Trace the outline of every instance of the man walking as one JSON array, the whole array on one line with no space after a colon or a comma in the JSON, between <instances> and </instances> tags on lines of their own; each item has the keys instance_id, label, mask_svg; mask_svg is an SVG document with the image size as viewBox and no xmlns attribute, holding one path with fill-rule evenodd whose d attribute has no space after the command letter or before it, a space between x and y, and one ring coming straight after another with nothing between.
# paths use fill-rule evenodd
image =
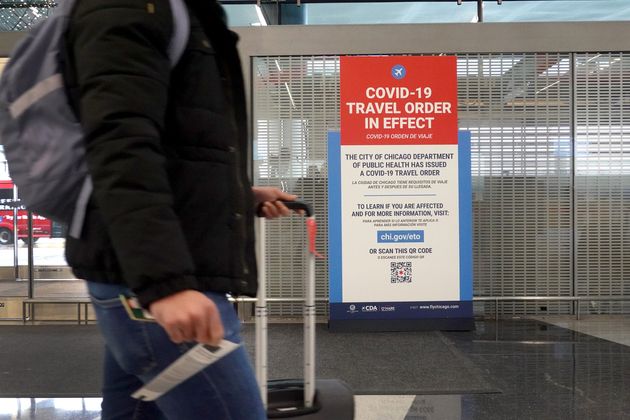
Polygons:
<instances>
[{"instance_id":1,"label":"man walking","mask_svg":"<svg viewBox=\"0 0 630 420\"><path fill-rule=\"evenodd\" d=\"M168 52L174 26L170 0L78 0L67 33L67 82L86 136L87 160L94 187L80 239L68 238L66 256L77 277L86 279L106 346L102 419L266 419L251 366L242 347L151 403L136 401L129 396L197 342L215 344L224 338L238 343L240 324L225 293L254 296L257 290L252 217L258 207L267 218L290 214L288 209L277 200L292 200L296 198L273 188L252 188L249 183L246 170L248 143L243 81L234 33L227 29L222 8L213 0L186 0L191 23L188 45L177 65L170 65ZM131 321L117 296L133 294L156 319L158 324Z\"/></svg>"}]
</instances>

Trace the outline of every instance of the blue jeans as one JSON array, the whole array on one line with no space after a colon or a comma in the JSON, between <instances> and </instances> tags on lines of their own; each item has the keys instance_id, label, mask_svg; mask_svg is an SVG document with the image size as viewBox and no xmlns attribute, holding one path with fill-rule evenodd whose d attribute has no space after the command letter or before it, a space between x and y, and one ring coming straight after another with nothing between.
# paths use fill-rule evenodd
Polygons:
<instances>
[{"instance_id":1,"label":"blue jeans","mask_svg":"<svg viewBox=\"0 0 630 420\"><path fill-rule=\"evenodd\" d=\"M242 346L152 402L142 402L134 399L129 396L149 381L180 356L193 347L195 343L176 344L171 341L163 328L156 323L131 320L117 297L121 294L130 294L129 289L123 286L88 282L88 288L95 310L99 326L106 343L104 366L102 420L156 420L165 419L188 420L259 420L266 419L257 384L247 353ZM240 343L240 323L231 304L224 295L208 292L207 296L213 300L219 309L225 332L225 339Z\"/></svg>"}]
</instances>

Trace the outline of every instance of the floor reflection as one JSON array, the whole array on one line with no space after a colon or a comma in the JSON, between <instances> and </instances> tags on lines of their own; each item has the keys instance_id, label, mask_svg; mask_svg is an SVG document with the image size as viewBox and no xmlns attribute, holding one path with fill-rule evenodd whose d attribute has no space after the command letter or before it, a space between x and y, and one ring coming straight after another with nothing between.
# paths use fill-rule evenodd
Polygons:
<instances>
[{"instance_id":1,"label":"floor reflection","mask_svg":"<svg viewBox=\"0 0 630 420\"><path fill-rule=\"evenodd\" d=\"M355 420L458 420L471 417L465 417L462 408L463 395L424 395L420 396L406 395L357 395L355 398L356 409Z\"/></svg>"},{"instance_id":2,"label":"floor reflection","mask_svg":"<svg viewBox=\"0 0 630 420\"><path fill-rule=\"evenodd\" d=\"M91 420L100 419L100 410L101 398L19 398L15 399L7 398L0 398L0 420L36 419L39 420Z\"/></svg>"},{"instance_id":3,"label":"floor reflection","mask_svg":"<svg viewBox=\"0 0 630 420\"><path fill-rule=\"evenodd\" d=\"M538 321L526 320L478 321L474 332L442 332L444 338L452 343L458 351L470 358L475 366L483 370L493 382L499 393L478 393L462 390L461 395L356 395L356 420L478 420L533 419L539 420L578 419L599 420L630 419L630 347L622 344L628 335L628 318L619 322L605 325L608 341L570 329ZM100 398L14 399L0 398L0 420L34 419L41 420L94 420L100 417ZM592 326L582 323L575 327L604 329L601 325ZM423 354L411 355L422 362ZM437 373L441 367L435 366Z\"/></svg>"},{"instance_id":4,"label":"floor reflection","mask_svg":"<svg viewBox=\"0 0 630 420\"><path fill-rule=\"evenodd\" d=\"M405 420L432 420L445 419L460 420L463 418L462 405L462 396L458 395L422 395L416 396L406 415Z\"/></svg>"}]
</instances>

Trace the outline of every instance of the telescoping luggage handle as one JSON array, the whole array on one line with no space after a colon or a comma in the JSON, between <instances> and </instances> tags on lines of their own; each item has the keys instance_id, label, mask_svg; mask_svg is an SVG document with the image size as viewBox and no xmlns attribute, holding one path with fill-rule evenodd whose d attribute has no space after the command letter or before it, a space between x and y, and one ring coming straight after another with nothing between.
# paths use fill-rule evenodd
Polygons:
<instances>
[{"instance_id":1,"label":"telescoping luggage handle","mask_svg":"<svg viewBox=\"0 0 630 420\"><path fill-rule=\"evenodd\" d=\"M316 228L315 217L310 206L301 202L292 201L283 203L291 210L303 210L309 235L309 244L307 256L307 276L305 284L304 313L304 407L312 407L315 395L315 257L320 255L315 251L315 242ZM265 218L258 218L259 228L257 244L257 251L259 271L259 283L255 315L256 319L256 374L264 404L267 406L268 389L267 385L268 381L267 348L268 343L267 336L268 331L267 314L265 246Z\"/></svg>"}]
</instances>

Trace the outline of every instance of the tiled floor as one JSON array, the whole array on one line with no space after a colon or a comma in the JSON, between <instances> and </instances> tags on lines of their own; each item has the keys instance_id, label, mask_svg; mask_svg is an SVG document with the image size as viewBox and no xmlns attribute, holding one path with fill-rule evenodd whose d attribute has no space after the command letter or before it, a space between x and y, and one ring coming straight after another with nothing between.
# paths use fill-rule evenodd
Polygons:
<instances>
[{"instance_id":1,"label":"tiled floor","mask_svg":"<svg viewBox=\"0 0 630 420\"><path fill-rule=\"evenodd\" d=\"M445 334L457 347L487 373L501 392L490 394L437 395L421 395L356 396L356 420L375 420L542 419L630 419L630 350L628 339L630 328L630 317L605 318L589 317L581 321L565 318L530 320L504 320L497 323L489 321L478 322L475 332L451 332ZM23 399L0 399L0 420L18 419L57 420L92 420L98 417L99 399Z\"/></svg>"}]
</instances>

